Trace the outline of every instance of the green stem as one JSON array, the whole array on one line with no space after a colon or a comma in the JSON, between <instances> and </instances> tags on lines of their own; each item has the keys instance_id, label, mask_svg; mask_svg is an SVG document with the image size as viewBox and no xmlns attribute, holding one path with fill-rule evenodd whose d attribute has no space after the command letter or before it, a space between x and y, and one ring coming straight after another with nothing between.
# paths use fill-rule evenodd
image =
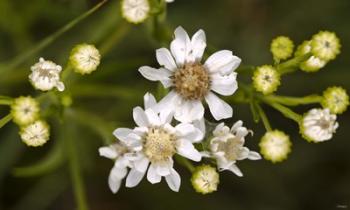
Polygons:
<instances>
[{"instance_id":1,"label":"green stem","mask_svg":"<svg viewBox=\"0 0 350 210\"><path fill-rule=\"evenodd\" d=\"M269 102L268 104L272 107L280 112L286 117L293 120L298 123L301 121L302 117L302 116L296 113L290 109L289 108L277 103L273 103Z\"/></svg>"},{"instance_id":2,"label":"green stem","mask_svg":"<svg viewBox=\"0 0 350 210\"><path fill-rule=\"evenodd\" d=\"M32 48L24 53L19 55L13 59L10 63L8 63L4 69L9 70L11 70L17 67L30 57L32 55L37 53L49 45L59 37L80 22L92 14L96 11L104 4L108 1L106 0L102 0L102 1L92 8L80 16L76 18L51 35L48 37L44 39Z\"/></svg>"},{"instance_id":3,"label":"green stem","mask_svg":"<svg viewBox=\"0 0 350 210\"><path fill-rule=\"evenodd\" d=\"M268 96L265 96L266 99L272 102L274 102L289 106L293 106L309 104L317 103L321 103L323 97L318 95L311 95L303 97L293 97L283 96L272 95Z\"/></svg>"},{"instance_id":4,"label":"green stem","mask_svg":"<svg viewBox=\"0 0 350 210\"><path fill-rule=\"evenodd\" d=\"M256 104L257 109L261 119L262 119L263 124L267 132L268 131L272 131L272 129L269 121L266 115L266 114L260 105L261 104Z\"/></svg>"},{"instance_id":5,"label":"green stem","mask_svg":"<svg viewBox=\"0 0 350 210\"><path fill-rule=\"evenodd\" d=\"M103 55L110 51L114 45L120 41L127 33L130 29L130 24L127 24L124 20L111 35L102 43L101 43L99 47L98 47L101 54L102 55Z\"/></svg>"},{"instance_id":6,"label":"green stem","mask_svg":"<svg viewBox=\"0 0 350 210\"><path fill-rule=\"evenodd\" d=\"M312 55L313 54L309 53L302 56L296 57L294 58L277 65L276 68L281 74L291 73L292 72L296 71L299 67L300 63L304 62L305 61L311 57Z\"/></svg>"},{"instance_id":7,"label":"green stem","mask_svg":"<svg viewBox=\"0 0 350 210\"><path fill-rule=\"evenodd\" d=\"M13 99L1 99L0 97L0 105L11 105L13 103Z\"/></svg>"},{"instance_id":8,"label":"green stem","mask_svg":"<svg viewBox=\"0 0 350 210\"><path fill-rule=\"evenodd\" d=\"M81 172L81 165L80 167L78 156L79 152L74 141L79 140L69 135L67 135L65 139L66 139L66 144L69 163L69 167L74 191L75 197L77 204L77 209L80 210L88 210L88 206L85 191L85 189ZM72 134L71 130L75 128L69 127L67 126L65 130L68 130L68 134Z\"/></svg>"},{"instance_id":9,"label":"green stem","mask_svg":"<svg viewBox=\"0 0 350 210\"><path fill-rule=\"evenodd\" d=\"M0 128L1 128L5 125L10 121L11 121L12 117L11 113L10 113L1 119L0 120Z\"/></svg>"},{"instance_id":10,"label":"green stem","mask_svg":"<svg viewBox=\"0 0 350 210\"><path fill-rule=\"evenodd\" d=\"M194 172L195 168L189 160L183 157L176 155L175 158L179 164L180 164L185 167L192 173Z\"/></svg>"}]
</instances>

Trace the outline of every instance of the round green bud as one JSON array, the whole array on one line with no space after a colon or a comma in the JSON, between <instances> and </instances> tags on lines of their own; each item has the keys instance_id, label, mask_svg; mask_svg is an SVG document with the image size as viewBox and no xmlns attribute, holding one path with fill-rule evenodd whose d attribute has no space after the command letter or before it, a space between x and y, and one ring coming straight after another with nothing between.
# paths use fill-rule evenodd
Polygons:
<instances>
[{"instance_id":1,"label":"round green bud","mask_svg":"<svg viewBox=\"0 0 350 210\"><path fill-rule=\"evenodd\" d=\"M22 96L15 99L14 100L11 106L11 112L13 119L13 121L17 124L21 126L26 125L33 122L39 118L40 108L39 104L36 99L33 98L29 96L25 97Z\"/></svg>"},{"instance_id":2,"label":"round green bud","mask_svg":"<svg viewBox=\"0 0 350 210\"><path fill-rule=\"evenodd\" d=\"M326 89L323 94L323 99L321 103L324 108L328 108L332 114L340 114L346 111L347 108L349 104L349 97L346 91L346 90L341 87L330 87Z\"/></svg>"},{"instance_id":3,"label":"round green bud","mask_svg":"<svg viewBox=\"0 0 350 210\"><path fill-rule=\"evenodd\" d=\"M336 58L336 57L340 52L341 45L339 40L335 33L327 31L320 31L320 32L314 35L311 40L312 52L315 56L326 61L332 60Z\"/></svg>"},{"instance_id":4,"label":"round green bud","mask_svg":"<svg viewBox=\"0 0 350 210\"><path fill-rule=\"evenodd\" d=\"M284 36L280 36L272 40L270 50L273 55L274 59L278 61L279 60L283 60L289 58L293 53L294 46L293 41L288 37Z\"/></svg>"},{"instance_id":5,"label":"round green bud","mask_svg":"<svg viewBox=\"0 0 350 210\"><path fill-rule=\"evenodd\" d=\"M274 131L269 131L265 133L265 134L262 138L259 144L260 150L260 152L266 160L269 160L274 163L280 162L286 159L287 159L288 155L291 151L292 143L290 140L289 136L284 133L284 132L277 130L272 130Z\"/></svg>"},{"instance_id":6,"label":"round green bud","mask_svg":"<svg viewBox=\"0 0 350 210\"><path fill-rule=\"evenodd\" d=\"M197 167L196 166L195 170L192 175L191 180L192 185L196 192L204 194L212 193L212 192L216 191L219 183L219 175L215 168L209 165L202 165Z\"/></svg>"},{"instance_id":7,"label":"round green bud","mask_svg":"<svg viewBox=\"0 0 350 210\"><path fill-rule=\"evenodd\" d=\"M309 59L301 63L299 67L300 67L300 69L306 72L316 72L322 68L327 64L327 62L313 55L309 58ZM297 57L305 55L311 52L311 41L305 41L300 45L299 45L295 53L296 58Z\"/></svg>"},{"instance_id":8,"label":"round green bud","mask_svg":"<svg viewBox=\"0 0 350 210\"><path fill-rule=\"evenodd\" d=\"M50 134L48 125L45 121L38 120L33 123L28 125L21 128L20 135L23 142L28 146L36 147L44 145L49 139Z\"/></svg>"},{"instance_id":9,"label":"round green bud","mask_svg":"<svg viewBox=\"0 0 350 210\"><path fill-rule=\"evenodd\" d=\"M280 75L275 68L269 65L265 65L257 68L254 73L252 78L253 82L253 85L256 90L257 91L262 93L266 95L272 93L277 90L277 88L280 84Z\"/></svg>"},{"instance_id":10,"label":"round green bud","mask_svg":"<svg viewBox=\"0 0 350 210\"><path fill-rule=\"evenodd\" d=\"M70 63L73 68L75 72L83 75L85 74L89 74L94 71L96 70L100 63L101 56L98 50L94 45L86 44L79 44L72 49L69 59Z\"/></svg>"}]
</instances>

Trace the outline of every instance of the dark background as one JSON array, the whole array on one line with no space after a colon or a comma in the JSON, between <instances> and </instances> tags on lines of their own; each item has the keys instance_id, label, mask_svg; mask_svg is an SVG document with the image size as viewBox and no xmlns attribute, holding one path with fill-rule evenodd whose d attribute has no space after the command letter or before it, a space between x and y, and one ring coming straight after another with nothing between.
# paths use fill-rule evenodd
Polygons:
<instances>
[{"instance_id":1,"label":"dark background","mask_svg":"<svg viewBox=\"0 0 350 210\"><path fill-rule=\"evenodd\" d=\"M238 164L245 176L240 178L228 172L221 172L219 190L215 193L205 196L195 193L190 184L190 173L180 166L175 166L181 175L182 181L180 193L173 193L164 182L153 186L145 180L136 188L128 189L123 186L116 196L110 192L107 183L107 178L113 162L98 156L97 148L105 144L99 135L87 126L72 122L72 127L77 130L74 139L79 149L78 156L83 169L85 185L90 209L102 210L119 209L125 210L138 209L156 210L231 209L287 210L302 209L350 209L350 160L349 155L350 143L347 132L350 128L349 111L338 117L340 126L332 140L319 144L311 144L302 139L298 131L298 126L275 111L265 107L273 127L284 131L289 134L293 143L292 152L287 160L278 164L273 164L265 160L257 161L243 161ZM298 45L320 30L328 30L336 32L342 43L341 54L318 73L310 74L299 71L284 77L278 95L302 96L314 93L320 93L329 86L339 85L350 91L349 75L350 57L350 0L344 0L205 0L175 0L173 4L168 4L168 26L173 29L181 24L190 34L201 28L205 30L208 43L218 49L230 49L248 65L272 64L272 58L269 52L270 40L279 35L287 35ZM155 41L148 30L149 23L137 26L129 25L119 18L119 1L110 0L103 8L65 34L38 54L32 56L23 64L2 76L0 80L0 95L16 96L29 94L36 95L26 79L31 65L41 56L55 61L63 66L66 62L71 48L76 44L84 42L93 43L99 46L107 46L108 52L103 57L101 66L95 74L79 78L77 85L72 86L73 106L99 116L105 121L124 127L132 125L132 108L142 103L142 95L147 91L156 92L156 84L142 78L137 71L138 67L145 65L157 66L155 58L155 49L161 47ZM41 148L28 148L20 140L17 127L11 122L0 130L0 209L75 209L75 204L70 176L66 162L42 175L27 177L17 177L13 175L13 168L20 166L29 166L43 159L67 131L65 127L53 120L50 142ZM0 0L0 67L17 55L32 48L37 43L97 3L97 1L77 0ZM248 106L232 104L235 113L231 122L242 119L247 127L254 130L255 136L247 138L247 143L252 150L258 150L258 142L264 131L262 125L254 124ZM315 106L305 106L294 109L301 113ZM114 34L125 28L125 35L116 39ZM8 107L0 106L1 117L8 113ZM98 84L101 89L89 88L93 84ZM95 121L96 127L104 126ZM92 97L90 92L96 91Z\"/></svg>"}]
</instances>

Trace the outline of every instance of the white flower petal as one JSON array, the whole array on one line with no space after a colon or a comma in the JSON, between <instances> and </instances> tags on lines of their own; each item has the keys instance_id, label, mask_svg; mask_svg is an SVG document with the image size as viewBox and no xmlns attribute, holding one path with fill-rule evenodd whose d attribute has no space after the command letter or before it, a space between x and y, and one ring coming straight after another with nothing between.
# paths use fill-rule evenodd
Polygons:
<instances>
[{"instance_id":1,"label":"white flower petal","mask_svg":"<svg viewBox=\"0 0 350 210\"><path fill-rule=\"evenodd\" d=\"M148 170L147 176L147 180L151 183L153 184L158 183L161 181L161 176L157 174L157 172L155 166L152 164L151 164Z\"/></svg>"},{"instance_id":2,"label":"white flower petal","mask_svg":"<svg viewBox=\"0 0 350 210\"><path fill-rule=\"evenodd\" d=\"M200 161L202 156L201 155L195 148L192 143L188 140L184 139L179 139L177 142L177 153L182 156L192 160L198 162Z\"/></svg>"},{"instance_id":3,"label":"white flower petal","mask_svg":"<svg viewBox=\"0 0 350 210\"><path fill-rule=\"evenodd\" d=\"M126 180L126 187L130 187L128 188L134 187L140 183L145 174L145 171L141 172L134 168L132 168L129 173Z\"/></svg>"},{"instance_id":4,"label":"white flower petal","mask_svg":"<svg viewBox=\"0 0 350 210\"><path fill-rule=\"evenodd\" d=\"M168 78L171 76L171 72L170 71L163 68L157 69L147 66L143 66L139 68L139 72L147 79L153 81L167 81L171 80Z\"/></svg>"},{"instance_id":5,"label":"white flower petal","mask_svg":"<svg viewBox=\"0 0 350 210\"><path fill-rule=\"evenodd\" d=\"M237 176L242 177L243 175L240 169L234 164L233 163L229 169L231 171L237 175Z\"/></svg>"},{"instance_id":6,"label":"white flower petal","mask_svg":"<svg viewBox=\"0 0 350 210\"><path fill-rule=\"evenodd\" d=\"M149 160L145 157L142 158L134 163L135 165L135 169L139 171L140 172L145 172L147 169L149 162Z\"/></svg>"},{"instance_id":7,"label":"white flower petal","mask_svg":"<svg viewBox=\"0 0 350 210\"><path fill-rule=\"evenodd\" d=\"M238 128L243 126L243 122L240 120L236 122L231 128L231 132L235 133L236 132Z\"/></svg>"},{"instance_id":8,"label":"white flower petal","mask_svg":"<svg viewBox=\"0 0 350 210\"><path fill-rule=\"evenodd\" d=\"M105 158L113 159L117 158L118 154L116 151L116 150L109 146L104 146L106 147L101 147L99 148L99 152L100 156L107 157Z\"/></svg>"},{"instance_id":9,"label":"white flower petal","mask_svg":"<svg viewBox=\"0 0 350 210\"><path fill-rule=\"evenodd\" d=\"M169 160L169 161L164 162L156 164L155 165L157 174L161 176L166 176L170 174L170 170L171 170L173 166L173 162Z\"/></svg>"},{"instance_id":10,"label":"white flower petal","mask_svg":"<svg viewBox=\"0 0 350 210\"><path fill-rule=\"evenodd\" d=\"M174 31L175 37L176 38L172 41L170 46L171 52L175 59L177 64L179 67L183 66L186 61L186 56L187 58L188 53L191 49L191 43L188 35L186 31L180 26L181 27L176 28L175 33Z\"/></svg>"},{"instance_id":11,"label":"white flower petal","mask_svg":"<svg viewBox=\"0 0 350 210\"><path fill-rule=\"evenodd\" d=\"M206 47L206 36L204 31L202 30L198 30L193 36L191 40L192 49L192 53L194 57L196 62L200 62L202 58L204 51Z\"/></svg>"},{"instance_id":12,"label":"white flower petal","mask_svg":"<svg viewBox=\"0 0 350 210\"><path fill-rule=\"evenodd\" d=\"M241 59L237 57L232 55L232 51L226 50L222 50L215 53L209 57L206 61L204 65L210 72L215 73L219 72L222 74L226 74L230 73L238 67L241 61Z\"/></svg>"},{"instance_id":13,"label":"white flower petal","mask_svg":"<svg viewBox=\"0 0 350 210\"><path fill-rule=\"evenodd\" d=\"M173 71L175 71L177 68L176 64L169 50L165 48L161 48L157 50L156 51L156 57L159 64L159 65L163 66L167 69Z\"/></svg>"},{"instance_id":14,"label":"white flower petal","mask_svg":"<svg viewBox=\"0 0 350 210\"><path fill-rule=\"evenodd\" d=\"M237 73L236 72L232 72L232 73L226 76L222 76L222 75L218 73L211 76L212 80L211 85L211 90L212 90L222 95L227 96L231 95L236 91L238 87L236 77L237 77Z\"/></svg>"},{"instance_id":15,"label":"white flower petal","mask_svg":"<svg viewBox=\"0 0 350 210\"><path fill-rule=\"evenodd\" d=\"M174 116L175 119L181 122L185 122L184 123L188 122L192 122L196 120L200 120L204 115L204 108L201 102L199 101L194 101L182 100L182 104L177 107L174 108L176 108Z\"/></svg>"},{"instance_id":16,"label":"white flower petal","mask_svg":"<svg viewBox=\"0 0 350 210\"><path fill-rule=\"evenodd\" d=\"M170 189L176 192L178 192L181 184L181 179L178 173L173 169L171 169L171 171L170 175L166 176L165 178L168 185Z\"/></svg>"},{"instance_id":17,"label":"white flower petal","mask_svg":"<svg viewBox=\"0 0 350 210\"><path fill-rule=\"evenodd\" d=\"M151 124L149 125L157 126L161 125L161 121L159 116L155 111L151 109L147 109L145 112L146 115L149 123Z\"/></svg>"},{"instance_id":18,"label":"white flower petal","mask_svg":"<svg viewBox=\"0 0 350 210\"><path fill-rule=\"evenodd\" d=\"M144 105L145 110L152 108L157 104L155 97L150 93L146 93L144 96Z\"/></svg>"},{"instance_id":19,"label":"white flower petal","mask_svg":"<svg viewBox=\"0 0 350 210\"><path fill-rule=\"evenodd\" d=\"M128 137L129 135L129 134L133 133L133 130L126 128L119 128L113 131L113 135L120 140L124 142L126 142L130 139Z\"/></svg>"},{"instance_id":20,"label":"white flower petal","mask_svg":"<svg viewBox=\"0 0 350 210\"><path fill-rule=\"evenodd\" d=\"M108 183L110 188L113 193L117 193L120 187L122 179L126 176L127 172L127 169L125 168L121 168L113 167L109 175L108 179Z\"/></svg>"},{"instance_id":21,"label":"white flower petal","mask_svg":"<svg viewBox=\"0 0 350 210\"><path fill-rule=\"evenodd\" d=\"M65 90L65 86L63 82L58 81L56 85L56 89L57 87L58 91L62 91L61 92Z\"/></svg>"},{"instance_id":22,"label":"white flower petal","mask_svg":"<svg viewBox=\"0 0 350 210\"><path fill-rule=\"evenodd\" d=\"M248 159L253 160L257 160L261 159L261 157L259 153L252 151L250 151L248 155Z\"/></svg>"},{"instance_id":23,"label":"white flower petal","mask_svg":"<svg viewBox=\"0 0 350 210\"><path fill-rule=\"evenodd\" d=\"M150 123L148 117L145 112L141 107L135 107L133 110L133 118L135 122L138 125L136 126L143 127L147 127Z\"/></svg>"},{"instance_id":24,"label":"white flower petal","mask_svg":"<svg viewBox=\"0 0 350 210\"><path fill-rule=\"evenodd\" d=\"M215 120L220 121L218 120L224 119L231 118L233 113L232 107L224 101L219 98L214 94L210 92L209 92L205 98L205 99L208 104L210 111L215 119Z\"/></svg>"},{"instance_id":25,"label":"white flower petal","mask_svg":"<svg viewBox=\"0 0 350 210\"><path fill-rule=\"evenodd\" d=\"M184 138L187 139L193 143L198 142L203 139L203 133L197 128L194 125L186 123L179 123L175 128L179 136Z\"/></svg>"},{"instance_id":26,"label":"white flower petal","mask_svg":"<svg viewBox=\"0 0 350 210\"><path fill-rule=\"evenodd\" d=\"M169 113L173 111L174 109L174 105L178 97L177 93L173 90L172 90L161 100L158 103L154 108L155 112L164 112Z\"/></svg>"}]
</instances>

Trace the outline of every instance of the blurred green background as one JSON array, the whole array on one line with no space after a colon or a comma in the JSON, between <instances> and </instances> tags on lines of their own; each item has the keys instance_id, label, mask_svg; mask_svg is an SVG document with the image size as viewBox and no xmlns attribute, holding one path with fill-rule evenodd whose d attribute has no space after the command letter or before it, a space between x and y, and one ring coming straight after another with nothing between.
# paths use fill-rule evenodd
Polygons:
<instances>
[{"instance_id":1,"label":"blurred green background","mask_svg":"<svg viewBox=\"0 0 350 210\"><path fill-rule=\"evenodd\" d=\"M119 1L109 0L100 10L63 35L39 53L31 56L22 64L10 71L3 72L0 78L0 95L16 96L29 94L37 95L27 80L30 67L41 56L64 66L74 45L83 42L92 43L105 52L101 66L94 74L82 77L76 76L76 83L68 85L67 92L73 96L72 121L61 122L57 117L50 117L51 139L43 148L28 148L21 142L16 125L9 123L0 130L0 209L26 210L57 209L75 209L75 202L66 155L67 151L58 145L67 143L67 139L74 141L77 159L83 174L89 208L95 210L121 209L126 210L167 210L257 209L261 210L328 209L350 209L350 141L347 132L350 128L349 111L339 117L340 127L331 141L319 144L310 144L301 138L296 124L284 118L276 111L265 107L273 127L283 130L291 136L294 148L288 159L280 164L273 164L267 161L243 161L238 164L245 176L240 178L228 172L221 172L219 190L215 193L203 196L195 193L190 184L190 173L180 166L175 166L182 176L182 185L179 193L172 192L165 183L152 185L145 180L136 188L128 189L123 186L116 196L110 192L107 183L107 178L113 162L98 156L97 149L112 137L110 131L119 126L126 127L132 125L132 108L142 104L142 95L148 91L156 93L157 85L141 77L137 70L142 65L156 66L155 49L160 47L149 31L150 22L135 26L122 21L119 12ZM278 94L296 96L320 93L329 86L342 85L349 93L350 39L350 0L344 0L186 0L176 0L168 6L168 25L171 30L181 24L191 35L200 28L205 30L209 44L219 49L230 49L248 65L272 64L272 57L269 52L270 40L279 35L287 35L298 45L320 30L335 31L341 40L342 48L340 56L316 74L308 74L300 71L284 77ZM99 1L77 0L0 0L0 74L5 65L16 56L34 47L38 42L95 5ZM233 105L234 115L231 122L242 119L247 127L254 130L255 136L247 138L247 143L252 150L258 150L258 142L264 131L263 127L254 123L248 105ZM53 162L41 175L25 177L14 176L14 168L38 163L55 149L61 158L52 158ZM5 116L9 111L8 107L0 106L0 116ZM313 106L306 106L295 109L301 113Z\"/></svg>"}]
</instances>

